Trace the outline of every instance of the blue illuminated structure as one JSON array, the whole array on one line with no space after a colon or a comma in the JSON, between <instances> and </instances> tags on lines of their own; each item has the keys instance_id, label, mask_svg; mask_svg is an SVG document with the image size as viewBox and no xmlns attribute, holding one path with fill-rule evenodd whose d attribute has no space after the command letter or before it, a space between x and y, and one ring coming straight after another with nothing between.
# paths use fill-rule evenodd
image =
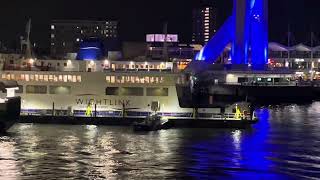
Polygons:
<instances>
[{"instance_id":1,"label":"blue illuminated structure","mask_svg":"<svg viewBox=\"0 0 320 180\"><path fill-rule=\"evenodd\" d=\"M91 38L91 39L84 40L80 45L79 51L77 55L77 60L99 60L103 59L104 55L104 49L103 42L100 40L95 38Z\"/></svg>"},{"instance_id":2,"label":"blue illuminated structure","mask_svg":"<svg viewBox=\"0 0 320 180\"><path fill-rule=\"evenodd\" d=\"M227 20L221 28L216 34L199 53L196 57L196 60L203 60L209 63L214 63L224 50L227 45L231 43L232 46L231 51L231 60L232 64L252 64L253 69L262 69L268 61L268 0L234 0L233 14ZM251 49L251 55L250 57L249 49Z\"/></svg>"}]
</instances>

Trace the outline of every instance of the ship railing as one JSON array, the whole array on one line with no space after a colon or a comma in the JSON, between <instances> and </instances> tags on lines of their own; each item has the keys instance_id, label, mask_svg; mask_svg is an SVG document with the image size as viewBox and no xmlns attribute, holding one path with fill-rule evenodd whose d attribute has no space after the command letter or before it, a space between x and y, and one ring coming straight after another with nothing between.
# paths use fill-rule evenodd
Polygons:
<instances>
[{"instance_id":1,"label":"ship railing","mask_svg":"<svg viewBox=\"0 0 320 180\"><path fill-rule=\"evenodd\" d=\"M88 117L83 110L77 110L72 113L68 110L56 110L55 109L54 114L52 110L45 110L47 109L39 110L35 110L29 109L31 110L22 110L20 114L23 116L47 116L68 117L66 116L73 117ZM249 114L244 115L243 112L240 116L240 118L237 118L235 113L227 113L223 114L219 113L199 113L197 119L216 120L251 120L251 115ZM97 115L93 112L91 116L92 117L119 117L117 118L123 117L121 111L103 112L97 111ZM192 119L194 118L192 113L187 113L186 116L178 116L180 115L175 116L164 114L161 115L169 119ZM149 115L148 111L143 113L133 114L128 114L124 117L133 118L144 118Z\"/></svg>"},{"instance_id":2,"label":"ship railing","mask_svg":"<svg viewBox=\"0 0 320 180\"><path fill-rule=\"evenodd\" d=\"M250 114L246 114L246 115L242 113L240 116L240 118L236 118L236 114L234 113L227 113L223 114L219 113L200 113L198 117L200 119L210 119L217 120L215 119L224 120L240 120L245 119L249 120L251 119L251 115Z\"/></svg>"}]
</instances>

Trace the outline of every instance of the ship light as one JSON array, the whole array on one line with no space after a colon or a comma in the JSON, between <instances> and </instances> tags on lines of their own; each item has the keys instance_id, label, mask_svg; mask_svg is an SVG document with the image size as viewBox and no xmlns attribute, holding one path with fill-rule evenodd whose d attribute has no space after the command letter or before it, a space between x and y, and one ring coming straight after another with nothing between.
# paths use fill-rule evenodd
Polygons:
<instances>
[{"instance_id":1,"label":"ship light","mask_svg":"<svg viewBox=\"0 0 320 180\"><path fill-rule=\"evenodd\" d=\"M106 59L104 62L105 65L108 65L109 63L108 59L107 61Z\"/></svg>"},{"instance_id":2,"label":"ship light","mask_svg":"<svg viewBox=\"0 0 320 180\"><path fill-rule=\"evenodd\" d=\"M72 61L71 63L71 60L67 60L67 64L70 65L71 65Z\"/></svg>"},{"instance_id":3,"label":"ship light","mask_svg":"<svg viewBox=\"0 0 320 180\"><path fill-rule=\"evenodd\" d=\"M33 64L35 60L33 59L29 59L29 63L32 64Z\"/></svg>"},{"instance_id":4,"label":"ship light","mask_svg":"<svg viewBox=\"0 0 320 180\"><path fill-rule=\"evenodd\" d=\"M320 63L320 59L318 59L319 64Z\"/></svg>"},{"instance_id":5,"label":"ship light","mask_svg":"<svg viewBox=\"0 0 320 180\"><path fill-rule=\"evenodd\" d=\"M296 63L300 62L304 62L306 60L302 59L295 59L295 62L298 62Z\"/></svg>"},{"instance_id":6,"label":"ship light","mask_svg":"<svg viewBox=\"0 0 320 180\"><path fill-rule=\"evenodd\" d=\"M12 88L6 88L7 92L7 96L8 98L15 97L15 91L20 89L18 88L20 87L16 87Z\"/></svg>"}]
</instances>

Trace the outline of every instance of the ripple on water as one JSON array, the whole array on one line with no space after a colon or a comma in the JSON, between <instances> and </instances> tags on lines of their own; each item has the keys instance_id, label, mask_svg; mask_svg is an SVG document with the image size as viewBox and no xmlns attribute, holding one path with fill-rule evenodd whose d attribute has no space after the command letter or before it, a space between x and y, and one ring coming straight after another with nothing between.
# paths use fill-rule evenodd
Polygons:
<instances>
[{"instance_id":1,"label":"ripple on water","mask_svg":"<svg viewBox=\"0 0 320 180\"><path fill-rule=\"evenodd\" d=\"M12 128L9 134L0 136L0 179L160 179L286 179L316 179L320 177L320 102L307 106L280 106L273 109L259 111L260 122L251 129L242 130L222 129L174 129L141 134L133 132L130 128L123 127L45 125L19 124Z\"/></svg>"}]
</instances>

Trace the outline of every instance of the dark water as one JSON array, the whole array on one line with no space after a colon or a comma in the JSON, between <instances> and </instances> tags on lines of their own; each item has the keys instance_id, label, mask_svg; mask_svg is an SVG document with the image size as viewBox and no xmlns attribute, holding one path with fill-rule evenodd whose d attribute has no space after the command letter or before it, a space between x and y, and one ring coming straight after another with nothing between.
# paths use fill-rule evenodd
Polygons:
<instances>
[{"instance_id":1,"label":"dark water","mask_svg":"<svg viewBox=\"0 0 320 180\"><path fill-rule=\"evenodd\" d=\"M0 179L132 179L276 179L320 179L320 102L307 106L294 106L278 107L271 110L265 109L258 111L261 121L251 129L242 130L222 129L175 129L141 134L135 133L127 127L66 126L62 125L41 125L19 124L12 128L6 136L0 136Z\"/></svg>"}]
</instances>

